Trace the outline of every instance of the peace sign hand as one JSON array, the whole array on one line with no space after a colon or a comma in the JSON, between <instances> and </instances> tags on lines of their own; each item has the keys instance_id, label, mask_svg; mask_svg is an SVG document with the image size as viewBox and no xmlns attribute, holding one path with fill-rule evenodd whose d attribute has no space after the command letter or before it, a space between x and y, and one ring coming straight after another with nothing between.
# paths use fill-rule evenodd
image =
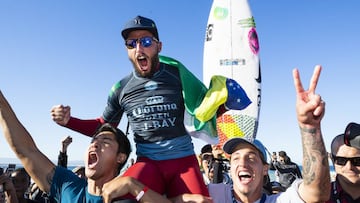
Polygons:
<instances>
[{"instance_id":1,"label":"peace sign hand","mask_svg":"<svg viewBox=\"0 0 360 203\"><path fill-rule=\"evenodd\" d=\"M312 77L310 81L309 90L304 90L303 86L300 79L300 75L298 69L294 69L293 72L294 86L295 86L297 98L296 103L296 107L297 117L300 127L304 127L308 125L313 127L320 126L320 122L324 115L325 111L325 102L322 101L321 96L315 93L315 91L320 75L322 67L319 65L317 65L314 70Z\"/></svg>"}]
</instances>

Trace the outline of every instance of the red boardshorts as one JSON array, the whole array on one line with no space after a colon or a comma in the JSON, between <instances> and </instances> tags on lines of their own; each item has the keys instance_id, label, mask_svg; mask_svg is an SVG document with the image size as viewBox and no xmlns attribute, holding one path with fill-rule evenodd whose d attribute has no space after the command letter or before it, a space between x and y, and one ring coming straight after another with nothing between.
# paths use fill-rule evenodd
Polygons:
<instances>
[{"instance_id":1,"label":"red boardshorts","mask_svg":"<svg viewBox=\"0 0 360 203\"><path fill-rule=\"evenodd\" d=\"M176 159L157 161L159 160L153 160L143 157L138 158L135 164L130 167L122 176L130 176L135 178L145 185L152 189L160 194L165 194L168 198L172 198L185 193L197 194L201 194L205 196L209 196L208 190L204 182L200 169L198 161L195 155L185 157Z\"/></svg>"}]
</instances>

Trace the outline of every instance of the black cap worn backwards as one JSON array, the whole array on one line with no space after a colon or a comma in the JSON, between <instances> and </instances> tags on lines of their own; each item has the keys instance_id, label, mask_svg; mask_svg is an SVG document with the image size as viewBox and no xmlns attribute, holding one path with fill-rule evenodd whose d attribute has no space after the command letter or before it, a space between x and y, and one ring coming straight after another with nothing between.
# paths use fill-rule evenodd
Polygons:
<instances>
[{"instance_id":1,"label":"black cap worn backwards","mask_svg":"<svg viewBox=\"0 0 360 203\"><path fill-rule=\"evenodd\" d=\"M352 122L347 125L347 126L344 133L344 142L346 145L354 147L360 149L360 125L356 123Z\"/></svg>"},{"instance_id":2,"label":"black cap worn backwards","mask_svg":"<svg viewBox=\"0 0 360 203\"><path fill-rule=\"evenodd\" d=\"M136 17L127 22L123 28L122 32L121 33L124 39L126 40L130 32L136 30L147 30L152 33L157 40L159 40L159 38L157 28L154 21L148 18L140 16L136 16Z\"/></svg>"}]
</instances>

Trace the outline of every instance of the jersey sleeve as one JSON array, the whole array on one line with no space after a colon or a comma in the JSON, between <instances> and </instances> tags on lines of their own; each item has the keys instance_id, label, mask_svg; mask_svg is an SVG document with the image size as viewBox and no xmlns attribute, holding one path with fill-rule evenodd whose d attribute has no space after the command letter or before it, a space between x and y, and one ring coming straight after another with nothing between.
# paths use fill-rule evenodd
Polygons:
<instances>
[{"instance_id":1,"label":"jersey sleeve","mask_svg":"<svg viewBox=\"0 0 360 203\"><path fill-rule=\"evenodd\" d=\"M112 124L116 124L120 123L120 121L124 112L123 108L121 104L123 93L124 87L127 83L130 77L131 76L128 76L112 86L112 87L107 100L107 105L103 113L102 117L104 121Z\"/></svg>"},{"instance_id":2,"label":"jersey sleeve","mask_svg":"<svg viewBox=\"0 0 360 203\"><path fill-rule=\"evenodd\" d=\"M95 134L98 127L102 125L102 124L106 122L101 118L85 120L80 119L73 117L71 117L66 127L70 129L78 132L91 137Z\"/></svg>"},{"instance_id":3,"label":"jersey sleeve","mask_svg":"<svg viewBox=\"0 0 360 203\"><path fill-rule=\"evenodd\" d=\"M120 104L122 94L122 90L125 82L127 81L129 77L126 78L115 84L112 87L107 100L107 105L103 113L103 116L98 118L85 120L73 117L71 117L66 127L70 129L91 137L95 134L97 129L104 123L109 123L115 127L117 127L120 122L123 112L122 108Z\"/></svg>"}]
</instances>

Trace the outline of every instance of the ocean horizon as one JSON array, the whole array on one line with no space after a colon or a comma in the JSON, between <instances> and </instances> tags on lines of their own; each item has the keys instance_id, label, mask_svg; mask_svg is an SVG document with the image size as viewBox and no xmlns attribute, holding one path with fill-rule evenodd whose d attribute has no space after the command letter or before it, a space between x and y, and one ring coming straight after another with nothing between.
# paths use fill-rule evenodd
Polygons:
<instances>
[{"instance_id":1,"label":"ocean horizon","mask_svg":"<svg viewBox=\"0 0 360 203\"><path fill-rule=\"evenodd\" d=\"M276 181L275 170L268 170L269 178L270 176L270 181ZM335 170L333 165L328 166L330 167L330 175L331 181L335 180ZM299 165L300 171L302 171L302 165Z\"/></svg>"},{"instance_id":2,"label":"ocean horizon","mask_svg":"<svg viewBox=\"0 0 360 203\"><path fill-rule=\"evenodd\" d=\"M18 159L14 158L0 158L0 167L4 169L4 173L5 172L7 168L11 165L15 164L15 167L18 168L23 167L22 163ZM84 166L84 161L82 160L69 160L68 163L68 168L72 170L74 168L78 166ZM57 160L50 160L56 165L57 165Z\"/></svg>"}]
</instances>

